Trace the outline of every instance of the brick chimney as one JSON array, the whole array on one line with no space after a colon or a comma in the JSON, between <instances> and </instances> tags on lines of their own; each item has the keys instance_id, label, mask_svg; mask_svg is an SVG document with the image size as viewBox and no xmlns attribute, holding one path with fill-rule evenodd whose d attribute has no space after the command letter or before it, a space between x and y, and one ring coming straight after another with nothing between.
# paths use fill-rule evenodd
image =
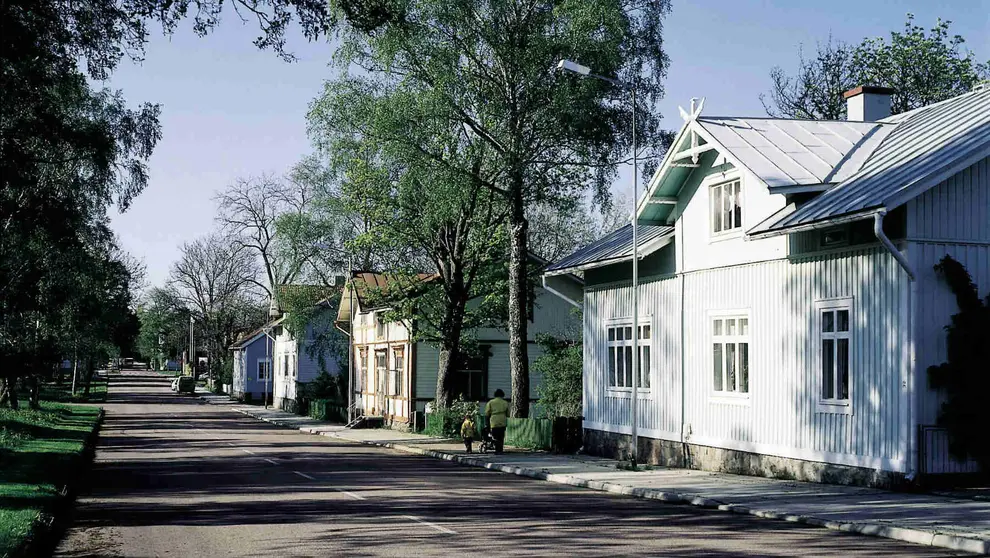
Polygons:
<instances>
[{"instance_id":1,"label":"brick chimney","mask_svg":"<svg viewBox=\"0 0 990 558\"><path fill-rule=\"evenodd\" d=\"M847 104L847 121L876 121L891 115L891 96L895 90L886 87L868 86L860 86L848 91L843 94Z\"/></svg>"}]
</instances>

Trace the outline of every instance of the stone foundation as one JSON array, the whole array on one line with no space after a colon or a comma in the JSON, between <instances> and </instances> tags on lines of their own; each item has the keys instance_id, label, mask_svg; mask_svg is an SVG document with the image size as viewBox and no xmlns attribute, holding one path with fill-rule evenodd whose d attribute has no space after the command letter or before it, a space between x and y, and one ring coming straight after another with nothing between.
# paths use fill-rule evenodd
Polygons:
<instances>
[{"instance_id":1,"label":"stone foundation","mask_svg":"<svg viewBox=\"0 0 990 558\"><path fill-rule=\"evenodd\" d=\"M640 462L646 464L800 481L894 489L907 487L908 482L901 473L794 459L671 441L638 437L638 453ZM631 436L596 430L584 429L584 450L587 454L622 460L630 458Z\"/></svg>"}]
</instances>

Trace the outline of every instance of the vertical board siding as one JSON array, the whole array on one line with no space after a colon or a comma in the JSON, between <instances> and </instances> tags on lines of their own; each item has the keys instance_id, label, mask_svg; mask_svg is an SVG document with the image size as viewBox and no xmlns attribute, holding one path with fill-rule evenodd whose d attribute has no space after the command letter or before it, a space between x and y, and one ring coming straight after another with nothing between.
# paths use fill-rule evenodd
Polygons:
<instances>
[{"instance_id":1,"label":"vertical board siding","mask_svg":"<svg viewBox=\"0 0 990 558\"><path fill-rule=\"evenodd\" d=\"M939 409L945 400L939 393L929 388L927 371L930 366L941 364L947 357L947 335L945 329L958 309L954 296L942 277L932 267L947 255L962 263L971 275L981 297L990 293L990 158L985 158L930 189L907 204L908 254L918 276L914 302L916 347L915 388L918 394L916 420L919 425L933 425L937 423ZM927 463L921 464L929 472L958 472L972 469L972 464L958 463L949 456L947 445L937 434L930 433L919 440L920 445L927 444Z\"/></svg>"},{"instance_id":2,"label":"vertical board siding","mask_svg":"<svg viewBox=\"0 0 990 558\"><path fill-rule=\"evenodd\" d=\"M652 317L653 398L642 403L639 424L644 434L677 440L681 427L681 349L684 353L684 428L686 441L768 453L834 454L849 457L848 463L865 456L893 467L903 458L902 369L908 334L903 307L909 280L890 255L878 248L862 248L836 253L699 271L641 285L641 315ZM585 376L586 420L609 431L628 432L630 399L611 395L606 388L606 321L631 316L631 289L627 284L587 291L585 304ZM853 297L852 353L850 386L853 411L851 415L819 412L815 302L822 299ZM711 313L736 310L750 314L749 398L731 401L713 395L711 354ZM681 330L681 285L684 289L683 340Z\"/></svg>"}]
</instances>

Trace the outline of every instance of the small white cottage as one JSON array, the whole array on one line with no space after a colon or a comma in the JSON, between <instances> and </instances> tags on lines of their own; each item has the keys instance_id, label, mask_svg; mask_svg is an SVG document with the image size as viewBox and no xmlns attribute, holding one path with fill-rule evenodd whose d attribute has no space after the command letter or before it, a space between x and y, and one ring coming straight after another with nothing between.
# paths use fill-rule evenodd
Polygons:
<instances>
[{"instance_id":1,"label":"small white cottage","mask_svg":"<svg viewBox=\"0 0 990 558\"><path fill-rule=\"evenodd\" d=\"M333 319L336 309L332 307L327 298L331 290L320 286L304 285L279 285L276 291L277 312L282 316L272 324L273 345L273 378L272 382L273 402L276 407L296 413L301 386L315 379L323 372L332 375L340 374L341 369L340 364L333 354L328 354L327 342L322 338L328 335L337 335L333 332ZM306 290L311 291L309 298L319 300L316 311L302 333L298 336L291 331L287 323L288 312L284 312L284 305L278 301L292 291Z\"/></svg>"},{"instance_id":2,"label":"small white cottage","mask_svg":"<svg viewBox=\"0 0 990 558\"><path fill-rule=\"evenodd\" d=\"M889 117L890 90L862 86L846 93L849 120L829 121L707 116L694 107L638 205L640 331L632 332L631 232L628 226L552 265L546 275L583 272L586 450L608 456L627 452L631 433L632 335L640 338L639 454L653 462L697 468L822 481L884 485L929 473L968 471L973 464L954 462L946 453L945 432L933 427L941 400L927 385L927 368L946 359L944 327L957 310L954 297L932 268L946 253L966 265L983 294L990 290L990 92L985 88L911 112Z\"/></svg>"}]
</instances>

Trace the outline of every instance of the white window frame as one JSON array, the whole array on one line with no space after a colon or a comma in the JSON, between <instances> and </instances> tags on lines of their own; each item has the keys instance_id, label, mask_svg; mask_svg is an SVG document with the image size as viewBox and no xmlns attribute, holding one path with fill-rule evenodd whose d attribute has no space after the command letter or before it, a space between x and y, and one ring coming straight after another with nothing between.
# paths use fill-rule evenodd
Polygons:
<instances>
[{"instance_id":1,"label":"white window frame","mask_svg":"<svg viewBox=\"0 0 990 558\"><path fill-rule=\"evenodd\" d=\"M629 353L631 358L632 338L619 341L610 341L608 335L610 329L625 328L632 328L633 317L611 318L605 322L604 336L605 352L604 376L607 395L611 397L632 398L632 385L626 386L612 385L612 369L609 358L609 348L624 347L630 347ZM644 387L642 380L638 385L637 394L640 399L653 399L653 387L656 382L655 375L657 358L652 341L656 331L652 316L641 316L638 321L638 328L649 327L649 334L644 338L639 339L638 347L640 352L639 367L643 369L644 361L647 367L646 371L650 386ZM645 352L649 353L649 358L642 358Z\"/></svg>"},{"instance_id":2,"label":"white window frame","mask_svg":"<svg viewBox=\"0 0 990 558\"><path fill-rule=\"evenodd\" d=\"M745 204L735 204L730 212L735 222L735 206L739 206L740 210L739 222L731 228L715 231L714 210L716 189L724 192L725 185L739 183L739 198L745 200L744 183L741 173L735 173L721 173L710 175L703 181L703 186L707 188L708 194L708 227L710 238L714 241L739 237L743 234L745 219Z\"/></svg>"},{"instance_id":3,"label":"white window frame","mask_svg":"<svg viewBox=\"0 0 990 558\"><path fill-rule=\"evenodd\" d=\"M390 351L391 352L392 374L389 380L391 395L398 397L404 397L404 386L403 375L405 360L405 347L392 347ZM401 360L401 367L398 365ZM397 355L402 355L397 359Z\"/></svg>"},{"instance_id":4,"label":"white window frame","mask_svg":"<svg viewBox=\"0 0 990 558\"><path fill-rule=\"evenodd\" d=\"M854 366L856 353L854 299L853 297L817 300L814 305L815 311L813 319L814 329L814 379L813 384L818 413L825 413L853 415L852 401L854 396L855 372ZM835 397L829 399L823 398L823 341L828 340L848 339L848 375L847 398L843 399ZM837 317L833 320L833 332L823 332L823 315L827 312L836 312L840 310L849 311L848 331L842 332L837 331L838 327ZM838 343L834 341L833 346L833 395L838 394Z\"/></svg>"},{"instance_id":5,"label":"white window frame","mask_svg":"<svg viewBox=\"0 0 990 558\"><path fill-rule=\"evenodd\" d=\"M712 402L749 405L753 389L753 324L750 309L732 309L713 311L709 312L706 324L708 334L706 348L708 355L707 362L706 381L709 388L710 398ZM726 352L725 343L735 344L736 358L735 390L731 391L725 389L728 379L728 372L725 363ZM713 371L715 367L714 346L717 342L722 344L721 356L722 360L721 373L723 390L715 390ZM738 346L744 342L747 346L747 392L739 391L741 374L741 352ZM726 331L728 319L735 320L735 334L729 336ZM715 323L717 319L721 321L722 333L718 337L715 333ZM740 320L747 320L747 333L742 335Z\"/></svg>"},{"instance_id":6,"label":"white window frame","mask_svg":"<svg viewBox=\"0 0 990 558\"><path fill-rule=\"evenodd\" d=\"M257 381L266 381L266 377L260 373L261 369L260 365L265 363L265 372L269 375L271 375L271 370L272 366L270 357L265 357L256 359L256 363L255 370L257 377Z\"/></svg>"},{"instance_id":7,"label":"white window frame","mask_svg":"<svg viewBox=\"0 0 990 558\"><path fill-rule=\"evenodd\" d=\"M382 315L377 312L374 314L375 334L375 339L380 341L387 338L387 325L382 319Z\"/></svg>"}]
</instances>

